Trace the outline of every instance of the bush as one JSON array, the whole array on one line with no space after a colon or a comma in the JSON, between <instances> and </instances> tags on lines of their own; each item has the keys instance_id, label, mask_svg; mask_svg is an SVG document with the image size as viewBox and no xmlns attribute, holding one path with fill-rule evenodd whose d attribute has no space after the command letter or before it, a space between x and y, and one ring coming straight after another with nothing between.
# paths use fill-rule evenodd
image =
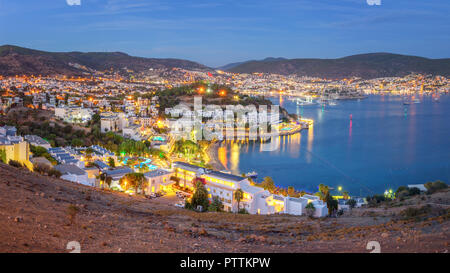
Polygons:
<instances>
[{"instance_id":1,"label":"bush","mask_svg":"<svg viewBox=\"0 0 450 273\"><path fill-rule=\"evenodd\" d=\"M429 205L426 205L419 208L410 207L400 212L400 217L401 215L402 219L409 220L413 219L417 221L418 221L426 216L431 213L432 209L433 208Z\"/></svg>"},{"instance_id":2,"label":"bush","mask_svg":"<svg viewBox=\"0 0 450 273\"><path fill-rule=\"evenodd\" d=\"M41 174L48 174L51 169L50 167L44 164L35 163L33 166L33 171Z\"/></svg>"},{"instance_id":3,"label":"bush","mask_svg":"<svg viewBox=\"0 0 450 273\"><path fill-rule=\"evenodd\" d=\"M397 190L396 192L396 196L399 196L401 192L408 191L408 187L404 186L400 186Z\"/></svg>"},{"instance_id":4,"label":"bush","mask_svg":"<svg viewBox=\"0 0 450 273\"><path fill-rule=\"evenodd\" d=\"M351 199L347 201L347 205L349 205L350 209L356 208L355 207L357 202L355 201L357 200Z\"/></svg>"},{"instance_id":5,"label":"bush","mask_svg":"<svg viewBox=\"0 0 450 273\"><path fill-rule=\"evenodd\" d=\"M417 187L412 187L411 189L410 187L408 191L409 195L409 196L420 195L421 192L420 189L416 188Z\"/></svg>"},{"instance_id":6,"label":"bush","mask_svg":"<svg viewBox=\"0 0 450 273\"><path fill-rule=\"evenodd\" d=\"M48 171L48 175L51 176L58 178L60 178L62 174L61 172L55 169L52 169Z\"/></svg>"},{"instance_id":7,"label":"bush","mask_svg":"<svg viewBox=\"0 0 450 273\"><path fill-rule=\"evenodd\" d=\"M70 204L67 208L67 215L69 219L71 224L73 224L75 220L75 218L78 212L79 212L79 208L76 206L72 204Z\"/></svg>"},{"instance_id":8,"label":"bush","mask_svg":"<svg viewBox=\"0 0 450 273\"><path fill-rule=\"evenodd\" d=\"M332 216L337 212L338 208L338 201L328 194L327 194L326 198L326 202L328 210L328 214L331 216Z\"/></svg>"},{"instance_id":9,"label":"bush","mask_svg":"<svg viewBox=\"0 0 450 273\"><path fill-rule=\"evenodd\" d=\"M386 201L387 200L385 196L383 195L376 195L372 196L367 196L367 198L366 199L370 206L373 206Z\"/></svg>"},{"instance_id":10,"label":"bush","mask_svg":"<svg viewBox=\"0 0 450 273\"><path fill-rule=\"evenodd\" d=\"M0 149L0 162L7 163L6 160L6 153L4 149Z\"/></svg>"},{"instance_id":11,"label":"bush","mask_svg":"<svg viewBox=\"0 0 450 273\"><path fill-rule=\"evenodd\" d=\"M396 197L400 199L404 199L406 197L411 196L418 195L421 193L420 189L419 189L415 187L410 188L403 186L402 186L398 188L396 192Z\"/></svg>"},{"instance_id":12,"label":"bush","mask_svg":"<svg viewBox=\"0 0 450 273\"><path fill-rule=\"evenodd\" d=\"M20 162L13 160L9 160L8 164L11 166L18 168L22 168L23 166Z\"/></svg>"},{"instance_id":13,"label":"bush","mask_svg":"<svg viewBox=\"0 0 450 273\"><path fill-rule=\"evenodd\" d=\"M427 193L431 194L441 190L444 189L445 189L449 186L447 184L443 182L438 180L439 181L432 182L428 182L425 184L426 190L427 188Z\"/></svg>"},{"instance_id":14,"label":"bush","mask_svg":"<svg viewBox=\"0 0 450 273\"><path fill-rule=\"evenodd\" d=\"M313 203L308 203L305 208L306 212L306 215L310 217L313 217L315 212L315 207Z\"/></svg>"},{"instance_id":15,"label":"bush","mask_svg":"<svg viewBox=\"0 0 450 273\"><path fill-rule=\"evenodd\" d=\"M223 209L223 205L219 197L215 196L214 196L212 201L208 208L209 211L216 212L221 212Z\"/></svg>"},{"instance_id":16,"label":"bush","mask_svg":"<svg viewBox=\"0 0 450 273\"><path fill-rule=\"evenodd\" d=\"M249 214L249 213L245 208L241 208L238 212L240 214Z\"/></svg>"}]
</instances>

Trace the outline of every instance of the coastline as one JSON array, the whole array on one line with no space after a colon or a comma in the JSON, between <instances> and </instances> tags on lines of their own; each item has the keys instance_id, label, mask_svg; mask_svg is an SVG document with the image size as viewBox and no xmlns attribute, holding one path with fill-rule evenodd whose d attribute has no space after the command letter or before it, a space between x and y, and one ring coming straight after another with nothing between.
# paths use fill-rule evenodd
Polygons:
<instances>
[{"instance_id":1,"label":"coastline","mask_svg":"<svg viewBox=\"0 0 450 273\"><path fill-rule=\"evenodd\" d=\"M209 157L210 161L207 163L210 164L212 168L216 170L221 171L227 170L227 167L223 165L219 159L218 154L218 150L220 145L222 141L217 141L209 146L207 153ZM297 134L301 133L302 130L307 129L309 128L308 124L307 126L300 126L300 127L295 129L295 130L283 132L278 132L280 136L290 135Z\"/></svg>"},{"instance_id":2,"label":"coastline","mask_svg":"<svg viewBox=\"0 0 450 273\"><path fill-rule=\"evenodd\" d=\"M211 165L213 169L220 171L226 170L226 168L220 161L218 157L218 149L220 145L221 142L219 140L218 142L211 144L209 148L208 147L208 152L207 152L210 159L211 160L207 163Z\"/></svg>"}]
</instances>

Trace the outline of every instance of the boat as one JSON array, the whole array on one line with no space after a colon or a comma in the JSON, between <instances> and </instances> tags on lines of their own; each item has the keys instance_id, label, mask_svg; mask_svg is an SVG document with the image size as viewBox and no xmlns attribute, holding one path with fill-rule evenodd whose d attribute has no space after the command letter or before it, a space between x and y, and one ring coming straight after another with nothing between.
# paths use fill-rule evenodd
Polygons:
<instances>
[{"instance_id":1,"label":"boat","mask_svg":"<svg viewBox=\"0 0 450 273\"><path fill-rule=\"evenodd\" d=\"M246 176L253 179L256 179L258 175L258 173L254 171L246 173Z\"/></svg>"},{"instance_id":2,"label":"boat","mask_svg":"<svg viewBox=\"0 0 450 273\"><path fill-rule=\"evenodd\" d=\"M337 105L337 102L334 100L332 100L328 102L328 105L333 106Z\"/></svg>"},{"instance_id":3,"label":"boat","mask_svg":"<svg viewBox=\"0 0 450 273\"><path fill-rule=\"evenodd\" d=\"M304 105L311 105L315 104L312 99L312 97L307 97L303 99L301 98L297 98L296 101L297 105L303 106Z\"/></svg>"}]
</instances>

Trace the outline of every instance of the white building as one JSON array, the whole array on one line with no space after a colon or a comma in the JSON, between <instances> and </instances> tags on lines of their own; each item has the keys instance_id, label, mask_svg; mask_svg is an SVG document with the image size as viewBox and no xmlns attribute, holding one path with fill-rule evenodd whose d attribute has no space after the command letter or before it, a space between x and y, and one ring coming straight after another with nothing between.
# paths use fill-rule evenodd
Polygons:
<instances>
[{"instance_id":1,"label":"white building","mask_svg":"<svg viewBox=\"0 0 450 273\"><path fill-rule=\"evenodd\" d=\"M69 164L61 164L63 165L58 165L54 167L54 168L62 173L61 179L67 180L69 181L78 183L89 186L95 186L95 178L93 179L88 177L88 173L84 170L80 168L75 165Z\"/></svg>"},{"instance_id":2,"label":"white building","mask_svg":"<svg viewBox=\"0 0 450 273\"><path fill-rule=\"evenodd\" d=\"M272 194L263 188L251 185L248 179L244 177L206 169L197 166L182 162L175 162L174 165L175 170L174 175L180 179L180 185L193 189L192 179L199 178L205 181L205 187L209 193L209 198L218 197L223 204L225 211L238 212L237 202L234 197L234 193L240 188L243 192L243 198L240 202L240 209L245 209L251 214L268 214L283 213L295 215L303 215L305 212L305 208L308 203L313 203L315 210L314 217L325 217L328 213L327 205L316 196L308 195L298 198L281 196Z\"/></svg>"},{"instance_id":3,"label":"white building","mask_svg":"<svg viewBox=\"0 0 450 273\"><path fill-rule=\"evenodd\" d=\"M170 178L171 177L173 173L165 170L159 169L157 170L151 171L144 174L144 175L147 180L147 189L145 189L146 194L152 193L156 193L162 190L167 190L170 185L174 184L174 181L171 181Z\"/></svg>"},{"instance_id":4,"label":"white building","mask_svg":"<svg viewBox=\"0 0 450 273\"><path fill-rule=\"evenodd\" d=\"M135 141L139 141L141 140L140 127L141 126L133 124L129 126L124 128L123 127L122 133L125 138L129 138L135 140Z\"/></svg>"},{"instance_id":5,"label":"white building","mask_svg":"<svg viewBox=\"0 0 450 273\"><path fill-rule=\"evenodd\" d=\"M92 119L93 112L91 109L73 106L64 106L60 107L55 107L55 116L65 121L72 123L84 123Z\"/></svg>"},{"instance_id":6,"label":"white building","mask_svg":"<svg viewBox=\"0 0 450 273\"><path fill-rule=\"evenodd\" d=\"M114 115L109 115L111 116L102 116L101 119L101 131L102 133L111 132L116 132L120 130L121 130L120 121L118 116Z\"/></svg>"},{"instance_id":7,"label":"white building","mask_svg":"<svg viewBox=\"0 0 450 273\"><path fill-rule=\"evenodd\" d=\"M26 138L24 139L30 143L30 144L34 146L38 146L42 147L46 149L50 149L51 147L50 143L45 140L42 138L36 135L27 135L23 137Z\"/></svg>"},{"instance_id":8,"label":"white building","mask_svg":"<svg viewBox=\"0 0 450 273\"><path fill-rule=\"evenodd\" d=\"M128 126L128 120L125 113L121 112L119 113L115 113L109 112L111 113L106 113L102 115L101 120L101 133L122 131L123 129L124 128Z\"/></svg>"},{"instance_id":9,"label":"white building","mask_svg":"<svg viewBox=\"0 0 450 273\"><path fill-rule=\"evenodd\" d=\"M150 127L152 125L153 121L153 119L149 117L140 117L139 120L141 126L144 127Z\"/></svg>"}]
</instances>

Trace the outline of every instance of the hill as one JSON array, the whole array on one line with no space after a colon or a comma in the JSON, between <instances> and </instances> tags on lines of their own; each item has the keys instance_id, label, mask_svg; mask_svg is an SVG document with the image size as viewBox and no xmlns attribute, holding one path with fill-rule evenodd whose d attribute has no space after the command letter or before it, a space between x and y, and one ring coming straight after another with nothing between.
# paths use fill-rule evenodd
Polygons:
<instances>
[{"instance_id":1,"label":"hill","mask_svg":"<svg viewBox=\"0 0 450 273\"><path fill-rule=\"evenodd\" d=\"M231 70L231 69L249 62L252 62L256 60L253 60L251 61L237 62L228 64L217 68L217 69L226 71ZM284 60L288 60L284 58L278 58L268 57L261 61L266 62L277 61Z\"/></svg>"},{"instance_id":2,"label":"hill","mask_svg":"<svg viewBox=\"0 0 450 273\"><path fill-rule=\"evenodd\" d=\"M36 50L10 45L0 46L0 75L10 76L19 74L36 75L53 75L57 74L72 75L80 75L83 73L90 73L95 70L102 71L113 69L114 71L123 72L130 70L137 72L152 68L182 68L198 70L209 70L206 66L190 61L178 59L170 59L147 58L135 57L119 52L92 52L88 53L76 52L49 52Z\"/></svg>"},{"instance_id":3,"label":"hill","mask_svg":"<svg viewBox=\"0 0 450 273\"><path fill-rule=\"evenodd\" d=\"M175 195L151 199L93 188L37 174L0 163L0 238L0 252L67 252L66 246L69 241L80 241L82 252L272 252L367 252L366 245L368 241L375 240L380 242L382 252L448 252L450 237L448 231L448 207L450 203L450 191L441 192L428 196L411 199L385 207L357 209L338 218L312 219L305 217L282 215L247 215L227 213L199 213L175 207L171 205L176 199ZM429 209L420 211L415 218L399 218L405 208L424 207Z\"/></svg>"},{"instance_id":4,"label":"hill","mask_svg":"<svg viewBox=\"0 0 450 273\"><path fill-rule=\"evenodd\" d=\"M300 76L309 76L327 78L338 78L359 77L367 79L383 77L404 76L413 73L431 74L434 75L450 76L450 59L431 59L413 56L385 53L370 53L350 56L337 59L288 59L270 58L259 61L250 61L237 64L225 70L232 72L239 73L253 73L257 72L281 74L283 75L296 74Z\"/></svg>"}]
</instances>

